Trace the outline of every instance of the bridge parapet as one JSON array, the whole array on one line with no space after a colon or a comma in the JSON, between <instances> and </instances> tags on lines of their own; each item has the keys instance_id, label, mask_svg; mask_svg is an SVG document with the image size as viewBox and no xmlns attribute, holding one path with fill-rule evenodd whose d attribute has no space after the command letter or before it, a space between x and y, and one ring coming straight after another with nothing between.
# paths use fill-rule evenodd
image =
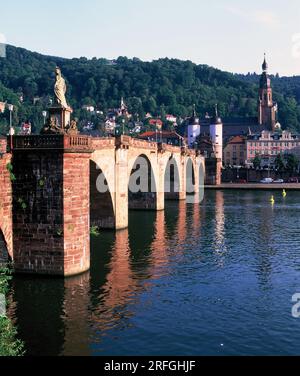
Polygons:
<instances>
[{"instance_id":1,"label":"bridge parapet","mask_svg":"<svg viewBox=\"0 0 300 376\"><path fill-rule=\"evenodd\" d=\"M130 146L138 148L144 148L153 150L157 150L157 143L148 141L135 138L131 138L130 142Z\"/></svg>"},{"instance_id":2,"label":"bridge parapet","mask_svg":"<svg viewBox=\"0 0 300 376\"><path fill-rule=\"evenodd\" d=\"M90 136L70 135L30 135L28 136L14 136L12 142L12 146L14 151L35 150L62 150L66 152L92 152L92 142Z\"/></svg>"},{"instance_id":3,"label":"bridge parapet","mask_svg":"<svg viewBox=\"0 0 300 376\"><path fill-rule=\"evenodd\" d=\"M117 137L115 139L115 144L116 148L128 148L130 147L144 149L153 150L157 151L157 143L139 139L124 135L123 136Z\"/></svg>"},{"instance_id":4,"label":"bridge parapet","mask_svg":"<svg viewBox=\"0 0 300 376\"><path fill-rule=\"evenodd\" d=\"M7 149L7 141L5 137L0 136L0 153L1 155L6 153Z\"/></svg>"},{"instance_id":5,"label":"bridge parapet","mask_svg":"<svg viewBox=\"0 0 300 376\"><path fill-rule=\"evenodd\" d=\"M97 150L105 148L115 148L115 144L116 140L114 137L104 138L106 137L100 138L102 137L98 137L96 138L92 138L92 148L93 150Z\"/></svg>"},{"instance_id":6,"label":"bridge parapet","mask_svg":"<svg viewBox=\"0 0 300 376\"><path fill-rule=\"evenodd\" d=\"M95 138L89 136L79 135L31 135L25 136L20 135L16 136L13 136L12 144L14 151L37 150L61 150L65 152L91 152L95 150L110 148L127 148L131 147L135 148L146 149L161 152L181 153L182 155L193 156L198 156L197 152L193 149L190 149L184 146L180 147L163 143L159 143L133 138L129 136L125 136L104 138L99 137ZM8 143L10 146L10 139Z\"/></svg>"},{"instance_id":7,"label":"bridge parapet","mask_svg":"<svg viewBox=\"0 0 300 376\"><path fill-rule=\"evenodd\" d=\"M159 143L158 146L158 151L162 153L167 152L176 153L180 153L181 151L181 147L177 146L175 146L163 143Z\"/></svg>"}]
</instances>

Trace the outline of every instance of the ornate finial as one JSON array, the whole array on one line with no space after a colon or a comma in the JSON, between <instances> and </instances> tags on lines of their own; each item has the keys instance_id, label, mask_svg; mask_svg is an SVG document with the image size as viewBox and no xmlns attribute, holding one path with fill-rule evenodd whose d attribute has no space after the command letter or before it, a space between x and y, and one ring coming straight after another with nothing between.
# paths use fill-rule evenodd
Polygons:
<instances>
[{"instance_id":1,"label":"ornate finial","mask_svg":"<svg viewBox=\"0 0 300 376\"><path fill-rule=\"evenodd\" d=\"M193 117L196 118L196 106L197 105L193 104Z\"/></svg>"},{"instance_id":2,"label":"ornate finial","mask_svg":"<svg viewBox=\"0 0 300 376\"><path fill-rule=\"evenodd\" d=\"M218 104L215 104L215 115L211 117L211 124L222 124L222 120L219 115L218 112Z\"/></svg>"}]
</instances>

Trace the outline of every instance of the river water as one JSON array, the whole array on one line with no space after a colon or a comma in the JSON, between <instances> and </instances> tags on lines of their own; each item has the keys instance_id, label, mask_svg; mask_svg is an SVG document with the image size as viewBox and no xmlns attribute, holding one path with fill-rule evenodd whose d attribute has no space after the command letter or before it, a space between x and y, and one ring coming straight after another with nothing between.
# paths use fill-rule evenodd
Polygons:
<instances>
[{"instance_id":1,"label":"river water","mask_svg":"<svg viewBox=\"0 0 300 376\"><path fill-rule=\"evenodd\" d=\"M275 206L269 202L271 192L239 191L207 191L201 205L186 204L182 202L167 202L165 212L131 212L129 229L117 232L101 232L100 236L91 238L91 270L83 275L67 279L16 276L13 280L9 313L18 327L20 339L25 340L27 355L276 355L300 355L300 320L292 317L292 296L300 291L300 193L290 191L285 199L280 192L275 194Z\"/></svg>"}]
</instances>

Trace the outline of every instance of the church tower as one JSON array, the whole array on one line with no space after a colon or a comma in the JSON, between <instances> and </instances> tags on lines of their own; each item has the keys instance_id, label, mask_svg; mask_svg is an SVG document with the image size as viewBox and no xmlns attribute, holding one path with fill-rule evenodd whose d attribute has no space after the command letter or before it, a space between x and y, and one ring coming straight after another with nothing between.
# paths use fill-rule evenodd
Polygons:
<instances>
[{"instance_id":1,"label":"church tower","mask_svg":"<svg viewBox=\"0 0 300 376\"><path fill-rule=\"evenodd\" d=\"M265 130L266 129L274 132L277 119L277 104L273 102L272 92L271 81L268 75L268 65L266 61L266 57L265 55L262 67L263 72L260 79L259 96L259 101L258 120L260 125L264 126Z\"/></svg>"}]
</instances>

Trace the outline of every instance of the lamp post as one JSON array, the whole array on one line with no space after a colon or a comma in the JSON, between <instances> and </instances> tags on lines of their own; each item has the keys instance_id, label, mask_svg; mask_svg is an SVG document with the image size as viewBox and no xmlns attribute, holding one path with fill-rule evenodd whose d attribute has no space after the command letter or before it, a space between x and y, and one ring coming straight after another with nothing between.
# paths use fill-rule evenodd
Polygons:
<instances>
[{"instance_id":1,"label":"lamp post","mask_svg":"<svg viewBox=\"0 0 300 376\"><path fill-rule=\"evenodd\" d=\"M43 121L43 125L45 126L47 114L47 111L42 111Z\"/></svg>"},{"instance_id":2,"label":"lamp post","mask_svg":"<svg viewBox=\"0 0 300 376\"><path fill-rule=\"evenodd\" d=\"M9 132L10 138L10 148L12 151L13 147L13 135L15 134L14 130L12 126L12 116L13 110L14 108L12 104L8 104L7 107L10 113L10 128Z\"/></svg>"},{"instance_id":3,"label":"lamp post","mask_svg":"<svg viewBox=\"0 0 300 376\"><path fill-rule=\"evenodd\" d=\"M242 166L237 166L237 180L239 180L240 176L239 175L239 171L241 167Z\"/></svg>"}]
</instances>

